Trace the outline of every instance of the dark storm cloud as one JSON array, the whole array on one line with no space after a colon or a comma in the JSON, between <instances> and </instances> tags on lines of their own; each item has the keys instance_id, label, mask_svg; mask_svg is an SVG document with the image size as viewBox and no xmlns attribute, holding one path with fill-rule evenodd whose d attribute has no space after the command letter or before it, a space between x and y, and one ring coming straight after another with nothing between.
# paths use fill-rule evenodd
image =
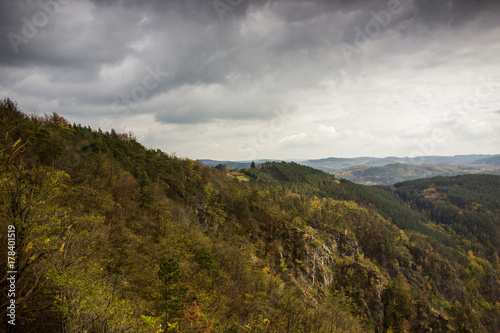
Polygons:
<instances>
[{"instance_id":1,"label":"dark storm cloud","mask_svg":"<svg viewBox=\"0 0 500 333\"><path fill-rule=\"evenodd\" d=\"M452 95L442 88L473 94L478 77L491 72L498 55L494 29L500 22L497 1L375 0L154 0L67 0L31 0L2 0L0 6L0 93L17 99L29 109L41 112L58 112L84 123L89 119L105 120L113 125L122 122L138 127L154 126L158 132L150 137L161 137L161 126L205 127L223 131L225 123L245 124L245 131L221 132L216 137L232 135L235 143L249 133L259 134L276 115L275 111L290 108L298 124L295 128L290 124L282 134L274 133L276 142L298 143L313 150L322 139L321 135L329 135L326 139L345 138L358 143L387 141L376 136L391 133L393 119L400 117L402 123L424 114L429 117ZM431 99L416 95L414 91L442 79ZM411 137L427 135L433 131L423 123ZM319 121L323 128L312 136L302 125L313 131ZM484 126L478 123L471 130L479 133ZM142 125L137 119L149 119L149 125ZM408 131L402 124L396 134ZM210 130L191 130L208 135ZM428 121L444 127L446 122ZM376 135L368 131L376 126ZM456 80L443 80L459 75ZM465 88L460 85L473 82Z\"/></svg>"},{"instance_id":2,"label":"dark storm cloud","mask_svg":"<svg viewBox=\"0 0 500 333\"><path fill-rule=\"evenodd\" d=\"M141 13L117 8L100 8L88 13L78 11L78 7L68 10L69 6L79 3L48 1L30 2L18 1L19 6L13 10L2 8L1 21L8 17L8 24L2 24L0 33L8 38L2 38L0 43L3 50L0 57L2 63L20 67L25 66L36 66L63 67L95 71L103 64L119 62L131 51L127 44L131 40L139 37L142 31L135 28L142 17ZM41 3L49 4L45 7L38 5ZM84 16L92 14L92 19ZM48 18L45 24L44 17ZM2 7L7 5L4 1Z\"/></svg>"},{"instance_id":3,"label":"dark storm cloud","mask_svg":"<svg viewBox=\"0 0 500 333\"><path fill-rule=\"evenodd\" d=\"M464 0L414 0L415 10L415 14L416 18L432 27L437 27L447 25L454 27L458 27L476 18L480 15L492 16L485 20L482 20L485 28L500 25L500 22L494 18L496 16L498 18L500 6L499 1L493 0L476 0L472 1Z\"/></svg>"},{"instance_id":4,"label":"dark storm cloud","mask_svg":"<svg viewBox=\"0 0 500 333\"><path fill-rule=\"evenodd\" d=\"M229 1L219 0L223 3L235 3L235 6L228 5L231 10L226 10L223 16L224 20L220 21L213 1L192 0L184 1L177 0L161 1L157 0L141 1L98 1L93 1L96 16L90 24L98 24L87 40L80 40L84 23L76 21L66 26L62 18L63 14L58 14L49 20L48 24L41 29L47 31L26 45L20 43L19 48L24 50L18 54L13 54L11 44L7 38L2 38L0 44L3 50L0 61L10 64L42 63L67 66L77 64L90 66L91 61L95 66L121 60L123 56L131 52L127 47L127 41L137 38L142 34L161 31L170 26L169 21L174 14L196 23L202 29L214 24L218 23L217 40L224 40L225 34L219 30L232 28L231 19L245 18L251 6L260 7L272 4L277 4L276 15L298 31L297 39L305 43L311 39L309 35L301 34L299 23L309 22L322 16L338 13L348 17L337 25L347 35L353 33L351 28L358 25L362 28L372 17L371 13L386 9L390 3L400 3L407 9L404 13L411 13L420 21L431 25L462 24L482 13L494 13L498 8L498 1L491 0L473 1L456 1L414 0L413 2L401 0L353 1L293 1L235 0ZM5 37L10 31L19 34L23 24L22 18L31 19L41 8L36 1L2 1L0 15L0 33ZM58 45L68 47L68 39L74 40L81 48L72 47L61 49ZM152 17L139 28L138 24L145 14ZM492 24L499 23L493 19L488 21ZM391 25L400 22L392 19ZM80 52L84 47L88 52L84 53ZM62 8L66 1L60 0Z\"/></svg>"}]
</instances>

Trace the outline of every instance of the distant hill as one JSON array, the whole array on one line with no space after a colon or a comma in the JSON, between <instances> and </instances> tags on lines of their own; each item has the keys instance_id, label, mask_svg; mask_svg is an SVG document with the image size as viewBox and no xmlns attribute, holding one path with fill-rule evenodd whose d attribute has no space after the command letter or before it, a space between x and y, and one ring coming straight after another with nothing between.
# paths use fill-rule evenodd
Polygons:
<instances>
[{"instance_id":1,"label":"distant hill","mask_svg":"<svg viewBox=\"0 0 500 333\"><path fill-rule=\"evenodd\" d=\"M488 155L475 154L471 155L439 156L421 156L412 158L406 157L387 157L383 158L371 157L341 158L334 157L301 161L295 161L303 165L312 167L326 172L335 174L338 178L347 179L359 184L376 185L390 185L400 181L446 175L475 174L479 173L500 175L500 155ZM231 161L199 160L205 165L213 167L219 164L227 164L230 170L250 167L251 161ZM256 160L255 163L264 163L268 160Z\"/></svg>"},{"instance_id":2,"label":"distant hill","mask_svg":"<svg viewBox=\"0 0 500 333\"><path fill-rule=\"evenodd\" d=\"M421 156L412 158L408 157L386 157L382 158L370 157L344 158L331 158L308 160L301 162L302 164L320 169L327 172L336 172L354 168L384 166L391 164L447 165L462 166L472 166L476 165L497 166L500 161L500 155L483 155L476 154L472 155L438 156Z\"/></svg>"},{"instance_id":3,"label":"distant hill","mask_svg":"<svg viewBox=\"0 0 500 333\"><path fill-rule=\"evenodd\" d=\"M229 169L231 170L235 168L239 169L244 168L250 167L251 163L251 161L222 161L207 159L202 159L198 161L200 162L207 166L214 167L220 164L227 164Z\"/></svg>"},{"instance_id":4,"label":"distant hill","mask_svg":"<svg viewBox=\"0 0 500 333\"><path fill-rule=\"evenodd\" d=\"M198 161L200 162L206 166L215 167L218 165L222 164L223 165L227 164L229 170L247 168L251 166L252 161L232 161L224 160L226 161L221 160L203 159L202 159ZM264 159L260 159L258 160L254 160L255 164L260 164L265 163L271 161L269 160Z\"/></svg>"},{"instance_id":5,"label":"distant hill","mask_svg":"<svg viewBox=\"0 0 500 333\"><path fill-rule=\"evenodd\" d=\"M391 164L384 166L358 168L337 172L335 175L339 178L347 179L360 184L375 185L390 185L401 181L445 175L448 176L466 174L474 174L483 173L500 175L500 168L494 167L467 166L449 165L426 165L404 164Z\"/></svg>"},{"instance_id":6,"label":"distant hill","mask_svg":"<svg viewBox=\"0 0 500 333\"><path fill-rule=\"evenodd\" d=\"M480 165L484 165L500 167L500 155L494 155L494 156L482 159L477 160L474 162Z\"/></svg>"}]
</instances>

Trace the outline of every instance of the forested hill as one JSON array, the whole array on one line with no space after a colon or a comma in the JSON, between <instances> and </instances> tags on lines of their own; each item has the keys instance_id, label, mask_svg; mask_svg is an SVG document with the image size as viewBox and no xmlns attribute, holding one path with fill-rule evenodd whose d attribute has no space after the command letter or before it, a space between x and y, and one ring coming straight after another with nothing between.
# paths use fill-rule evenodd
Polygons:
<instances>
[{"instance_id":1,"label":"forested hill","mask_svg":"<svg viewBox=\"0 0 500 333\"><path fill-rule=\"evenodd\" d=\"M500 209L500 177L492 175L463 175L451 177L437 177L411 181L395 184L396 194L406 203L410 205L416 210L421 211L429 218L452 230L475 243L481 244L493 255L500 247L500 222L498 213Z\"/></svg>"},{"instance_id":2,"label":"forested hill","mask_svg":"<svg viewBox=\"0 0 500 333\"><path fill-rule=\"evenodd\" d=\"M338 179L321 171L293 163L272 162L231 172L223 165L212 168L195 161L168 155L158 150L146 149L130 134L97 131L85 126L72 124L56 114L41 116L25 115L12 100L0 101L0 203L2 256L7 259L9 251L15 251L16 289L15 324L19 332L496 332L500 331L500 262L498 254L499 206L499 177L482 178L478 176L446 177L401 183L390 187L369 187ZM7 266L1 264L2 304L9 304ZM15 227L15 248L9 249L7 232ZM8 310L2 306L2 331L8 329Z\"/></svg>"}]
</instances>

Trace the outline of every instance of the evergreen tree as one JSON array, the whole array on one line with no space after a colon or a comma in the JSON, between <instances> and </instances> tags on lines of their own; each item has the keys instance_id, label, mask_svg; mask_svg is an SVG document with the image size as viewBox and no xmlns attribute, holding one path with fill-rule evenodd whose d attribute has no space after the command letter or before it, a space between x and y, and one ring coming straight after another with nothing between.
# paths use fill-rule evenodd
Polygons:
<instances>
[{"instance_id":1,"label":"evergreen tree","mask_svg":"<svg viewBox=\"0 0 500 333\"><path fill-rule=\"evenodd\" d=\"M166 320L167 322L179 319L182 314L184 297L187 291L187 287L184 287L181 282L182 274L178 263L175 259L163 257L161 260L158 276L162 284L161 300L162 304L159 306L166 312Z\"/></svg>"}]
</instances>

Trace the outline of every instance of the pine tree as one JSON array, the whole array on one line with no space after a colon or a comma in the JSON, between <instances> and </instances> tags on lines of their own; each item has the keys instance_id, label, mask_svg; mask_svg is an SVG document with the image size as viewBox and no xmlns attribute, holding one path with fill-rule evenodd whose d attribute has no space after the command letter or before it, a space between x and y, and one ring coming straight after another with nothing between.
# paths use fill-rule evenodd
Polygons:
<instances>
[{"instance_id":1,"label":"pine tree","mask_svg":"<svg viewBox=\"0 0 500 333\"><path fill-rule=\"evenodd\" d=\"M162 296L161 300L162 304L159 306L165 311L167 322L179 319L182 312L185 295L188 288L183 286L181 282L182 274L178 263L175 259L163 257L161 260L158 276L162 284Z\"/></svg>"}]
</instances>

